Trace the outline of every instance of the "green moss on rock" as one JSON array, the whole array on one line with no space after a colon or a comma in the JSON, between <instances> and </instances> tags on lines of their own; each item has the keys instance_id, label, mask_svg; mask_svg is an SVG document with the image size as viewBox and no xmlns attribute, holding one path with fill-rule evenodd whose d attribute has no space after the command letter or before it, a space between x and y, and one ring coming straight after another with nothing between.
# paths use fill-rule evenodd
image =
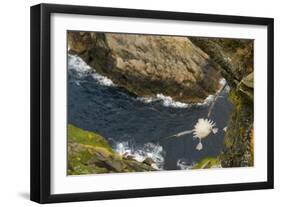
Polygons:
<instances>
[{"instance_id":1,"label":"green moss on rock","mask_svg":"<svg viewBox=\"0 0 281 207\"><path fill-rule=\"evenodd\" d=\"M234 167L253 166L253 147L252 143L253 137L252 133L254 116L253 118L253 104L252 100L239 90L232 89L229 94L229 99L234 105L234 111L232 112L230 120L228 124L227 130L225 134L224 143L225 146L223 152L220 156L221 161L223 167Z\"/></svg>"},{"instance_id":2,"label":"green moss on rock","mask_svg":"<svg viewBox=\"0 0 281 207\"><path fill-rule=\"evenodd\" d=\"M122 172L134 172L151 171L156 170L146 163L142 163L132 159L127 159L117 153L112 149L108 143L105 138L93 132L86 131L69 124L68 127L68 169L67 171L68 175L95 174L101 173Z\"/></svg>"},{"instance_id":3,"label":"green moss on rock","mask_svg":"<svg viewBox=\"0 0 281 207\"><path fill-rule=\"evenodd\" d=\"M203 159L196 164L193 168L194 169L201 169L216 168L220 168L221 166L221 164L219 158L215 157L207 157Z\"/></svg>"},{"instance_id":4,"label":"green moss on rock","mask_svg":"<svg viewBox=\"0 0 281 207\"><path fill-rule=\"evenodd\" d=\"M254 41L249 39L236 39L218 38L196 37L188 37L191 41L209 55L213 64L220 70L222 75L227 81L231 89L229 96L230 101L234 104L234 108L226 130L224 141L225 146L223 152L219 157L222 167L234 167L253 166L253 135L252 131L254 118L253 119L254 109L253 105L254 95L254 74L253 69Z\"/></svg>"},{"instance_id":5,"label":"green moss on rock","mask_svg":"<svg viewBox=\"0 0 281 207\"><path fill-rule=\"evenodd\" d=\"M108 151L113 152L113 151L107 141L101 136L96 133L87 131L76 127L73 125L69 124L68 127L68 142L72 142L81 144L88 145L96 147L101 147L108 150Z\"/></svg>"}]
</instances>

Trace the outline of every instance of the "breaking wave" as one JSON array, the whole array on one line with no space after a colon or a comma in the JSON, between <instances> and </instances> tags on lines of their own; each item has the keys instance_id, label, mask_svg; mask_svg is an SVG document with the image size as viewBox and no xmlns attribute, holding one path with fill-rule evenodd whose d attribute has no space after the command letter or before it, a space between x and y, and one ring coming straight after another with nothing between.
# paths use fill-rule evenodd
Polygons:
<instances>
[{"instance_id":1,"label":"breaking wave","mask_svg":"<svg viewBox=\"0 0 281 207\"><path fill-rule=\"evenodd\" d=\"M76 71L76 72L80 78L91 75L92 78L97 81L100 85L109 87L116 86L113 82L112 80L105 76L98 74L95 69L86 64L79 56L71 54L68 54L68 69ZM156 96L150 97L138 97L135 99L144 103L161 102L163 106L167 107L176 108L188 108L195 105L198 106L204 106L208 105L214 101L215 97L215 95L208 95L203 102L201 102L193 104L189 104L173 100L172 97L163 95L164 94L157 94ZM224 85L227 81L223 78L219 81L220 85ZM75 84L80 85L81 81L76 81ZM229 90L229 89L228 85L225 90Z\"/></svg>"},{"instance_id":2,"label":"breaking wave","mask_svg":"<svg viewBox=\"0 0 281 207\"><path fill-rule=\"evenodd\" d=\"M116 144L114 148L116 152L123 156L125 155L128 156L132 156L132 158L139 162L143 162L146 158L151 158L154 162L151 166L156 169L163 169L164 163L164 155L165 153L162 146L158 144L154 144L149 142L140 147L135 147L131 145L130 145L128 141L124 142L121 142Z\"/></svg>"},{"instance_id":3,"label":"breaking wave","mask_svg":"<svg viewBox=\"0 0 281 207\"><path fill-rule=\"evenodd\" d=\"M144 103L161 102L162 102L163 106L175 108L188 108L192 106L207 106L213 102L215 100L216 96L217 95L212 94L208 95L204 100L205 101L201 102L189 104L173 100L172 97L163 95L164 94L157 94L156 96L152 97L137 97L136 99ZM219 82L220 85L223 86L228 83L226 81L223 77ZM227 85L224 90L225 92L229 92L229 86Z\"/></svg>"},{"instance_id":4,"label":"breaking wave","mask_svg":"<svg viewBox=\"0 0 281 207\"><path fill-rule=\"evenodd\" d=\"M70 70L74 70L80 75L82 75L91 71L93 69L83 61L80 57L76 55L68 54L68 69Z\"/></svg>"},{"instance_id":5,"label":"breaking wave","mask_svg":"<svg viewBox=\"0 0 281 207\"><path fill-rule=\"evenodd\" d=\"M181 159L180 158L177 162L177 167L181 170L188 170L192 169L195 165L194 161L193 163L188 163L185 161Z\"/></svg>"},{"instance_id":6,"label":"breaking wave","mask_svg":"<svg viewBox=\"0 0 281 207\"><path fill-rule=\"evenodd\" d=\"M92 75L93 79L95 79L100 85L107 86L115 86L115 85L112 80L108 78L97 73L93 73Z\"/></svg>"},{"instance_id":7,"label":"breaking wave","mask_svg":"<svg viewBox=\"0 0 281 207\"><path fill-rule=\"evenodd\" d=\"M173 100L170 96L166 96L162 94L158 94L154 97L137 97L136 99L145 103L149 103L154 102L161 101L163 105L167 107L180 108L186 108L190 106L189 104L184 103L176 101Z\"/></svg>"},{"instance_id":8,"label":"breaking wave","mask_svg":"<svg viewBox=\"0 0 281 207\"><path fill-rule=\"evenodd\" d=\"M146 103L158 102L162 102L163 106L167 107L178 108L188 108L195 105L199 106L203 106L208 105L214 100L215 96L216 95L211 95L207 96L203 102L201 103L189 104L181 102L175 101L171 98L173 97L162 95L164 94L158 94L154 97L137 97L136 99L139 101Z\"/></svg>"},{"instance_id":9,"label":"breaking wave","mask_svg":"<svg viewBox=\"0 0 281 207\"><path fill-rule=\"evenodd\" d=\"M93 79L97 81L100 85L107 86L115 86L115 83L114 85L113 81L106 77L97 73L95 69L86 64L80 57L76 55L68 54L68 69L76 71L78 75L80 78L86 76L91 75ZM80 83L79 82L75 83L78 85L79 84L80 86Z\"/></svg>"}]
</instances>

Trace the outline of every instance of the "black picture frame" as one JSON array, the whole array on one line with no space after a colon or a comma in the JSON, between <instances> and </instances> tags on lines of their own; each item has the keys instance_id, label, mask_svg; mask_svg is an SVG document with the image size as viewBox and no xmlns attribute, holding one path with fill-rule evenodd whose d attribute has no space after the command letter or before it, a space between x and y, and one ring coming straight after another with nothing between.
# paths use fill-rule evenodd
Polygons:
<instances>
[{"instance_id":1,"label":"black picture frame","mask_svg":"<svg viewBox=\"0 0 281 207\"><path fill-rule=\"evenodd\" d=\"M203 193L233 191L251 190L260 189L272 189L274 185L274 154L273 139L274 127L273 106L274 85L273 73L274 51L273 47L274 41L274 20L269 18L221 15L188 13L161 11L110 8L66 5L44 4L40 4L31 7L31 54L30 58L31 66L31 150L30 155L31 159L30 190L30 200L40 203L47 203L96 200L156 196ZM60 13L122 17L145 18L154 19L175 20L214 23L225 23L255 25L262 25L267 26L267 46L268 44L267 53L268 62L267 69L268 79L267 90L268 94L267 101L268 105L267 136L267 182L255 182L232 184L206 185L202 186L177 187L145 189L114 191L77 193L71 194L51 194L51 179L50 175L51 165L50 153L51 147L50 139L51 121L50 106L51 96L50 51L50 34L51 30L50 23L50 17L52 13Z\"/></svg>"}]
</instances>

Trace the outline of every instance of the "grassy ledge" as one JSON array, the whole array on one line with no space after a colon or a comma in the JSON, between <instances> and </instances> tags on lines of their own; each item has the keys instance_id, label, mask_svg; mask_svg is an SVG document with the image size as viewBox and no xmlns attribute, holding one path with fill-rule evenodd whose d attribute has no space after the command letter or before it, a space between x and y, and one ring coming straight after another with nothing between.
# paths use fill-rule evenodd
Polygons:
<instances>
[{"instance_id":1,"label":"grassy ledge","mask_svg":"<svg viewBox=\"0 0 281 207\"><path fill-rule=\"evenodd\" d=\"M94 174L120 172L133 172L154 171L155 169L146 163L139 162L131 158L126 158L114 151L110 146L105 138L93 132L83 130L74 126L70 124L68 126L68 165L67 174L71 175Z\"/></svg>"}]
</instances>

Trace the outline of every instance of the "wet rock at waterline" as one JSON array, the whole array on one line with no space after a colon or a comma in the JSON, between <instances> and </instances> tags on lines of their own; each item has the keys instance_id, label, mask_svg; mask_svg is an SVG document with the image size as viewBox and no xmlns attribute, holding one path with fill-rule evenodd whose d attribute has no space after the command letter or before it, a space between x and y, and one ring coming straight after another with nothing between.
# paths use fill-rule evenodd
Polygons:
<instances>
[{"instance_id":1,"label":"wet rock at waterline","mask_svg":"<svg viewBox=\"0 0 281 207\"><path fill-rule=\"evenodd\" d=\"M93 132L85 131L76 127L72 125L68 125L68 175L95 174L99 173L120 172L129 172L152 171L156 170L149 164L152 162L139 162L133 159L127 159L113 150L108 143L105 138Z\"/></svg>"},{"instance_id":2,"label":"wet rock at waterline","mask_svg":"<svg viewBox=\"0 0 281 207\"><path fill-rule=\"evenodd\" d=\"M172 97L175 100L189 103L202 102L209 95L215 93L219 86L219 80L221 77L218 72L210 63L208 55L192 43L188 38L184 37L159 36L155 35L143 35L123 34L84 32L68 32L68 46L70 51L75 53L84 59L85 62L94 68L100 73L110 78L114 83L139 96L152 96L157 94L161 94Z\"/></svg>"}]
</instances>

